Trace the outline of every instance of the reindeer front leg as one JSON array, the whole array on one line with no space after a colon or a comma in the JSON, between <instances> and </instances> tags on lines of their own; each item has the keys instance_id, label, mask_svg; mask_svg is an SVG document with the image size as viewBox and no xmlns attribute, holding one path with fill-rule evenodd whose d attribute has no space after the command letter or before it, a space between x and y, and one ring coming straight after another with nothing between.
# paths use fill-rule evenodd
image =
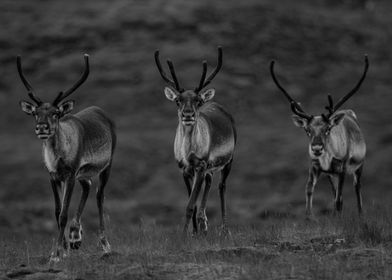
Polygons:
<instances>
[{"instance_id":1,"label":"reindeer front leg","mask_svg":"<svg viewBox=\"0 0 392 280\"><path fill-rule=\"evenodd\" d=\"M208 228L208 221L206 213L206 207L208 196L210 190L212 179L212 173L206 173L205 176L205 184L204 191L202 197L202 199L200 205L200 211L198 214L198 225L200 230L202 234L207 234Z\"/></svg>"},{"instance_id":2,"label":"reindeer front leg","mask_svg":"<svg viewBox=\"0 0 392 280\"><path fill-rule=\"evenodd\" d=\"M205 162L200 161L195 168L193 185L191 194L189 198L188 204L186 210L186 217L185 224L183 230L183 235L186 235L187 233L190 221L192 218L196 202L201 189L202 184L204 180L206 166Z\"/></svg>"},{"instance_id":3,"label":"reindeer front leg","mask_svg":"<svg viewBox=\"0 0 392 280\"><path fill-rule=\"evenodd\" d=\"M62 243L65 237L64 236L65 229L67 224L68 216L68 211L72 195L73 190L75 183L75 176L71 174L63 183L64 192L62 203L62 205L59 217L59 233L57 241L55 250L52 254L51 258L50 259L51 262L57 262L60 260L62 248Z\"/></svg>"},{"instance_id":4,"label":"reindeer front leg","mask_svg":"<svg viewBox=\"0 0 392 280\"><path fill-rule=\"evenodd\" d=\"M187 189L188 195L189 198L190 196L192 191L192 187L191 182L192 184L192 178L193 178L191 173L193 173L188 170L188 168L185 168L183 171L183 176L185 184ZM197 210L197 206L195 206L192 218L193 226L193 233L196 234L198 233L198 227L196 218Z\"/></svg>"},{"instance_id":5,"label":"reindeer front leg","mask_svg":"<svg viewBox=\"0 0 392 280\"><path fill-rule=\"evenodd\" d=\"M58 230L60 229L59 217L62 205L61 207L60 193L59 193L61 185L61 181L59 181L55 175L56 174L51 174L51 179L50 179L53 192L54 196L55 204L55 216L57 224ZM66 249L67 249L67 243L64 237L63 240L63 248Z\"/></svg>"},{"instance_id":6,"label":"reindeer front leg","mask_svg":"<svg viewBox=\"0 0 392 280\"><path fill-rule=\"evenodd\" d=\"M80 179L79 181L82 187L82 193L77 211L75 217L71 222L69 229L69 238L70 248L73 249L77 249L81 246L82 240L82 235L83 233L81 221L81 216L83 212L89 193L91 185L92 185L92 181L87 179Z\"/></svg>"},{"instance_id":7,"label":"reindeer front leg","mask_svg":"<svg viewBox=\"0 0 392 280\"><path fill-rule=\"evenodd\" d=\"M312 210L312 204L314 188L316 184L320 174L320 168L313 163L312 164L309 170L309 175L308 180L306 186L306 192L305 190L306 196L306 219L311 220L315 219Z\"/></svg>"}]
</instances>

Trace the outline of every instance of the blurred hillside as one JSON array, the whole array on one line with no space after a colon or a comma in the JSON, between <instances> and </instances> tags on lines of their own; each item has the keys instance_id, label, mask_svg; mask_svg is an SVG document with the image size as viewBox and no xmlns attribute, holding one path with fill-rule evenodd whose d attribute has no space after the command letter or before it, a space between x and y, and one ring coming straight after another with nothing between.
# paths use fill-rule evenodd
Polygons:
<instances>
[{"instance_id":1,"label":"blurred hillside","mask_svg":"<svg viewBox=\"0 0 392 280\"><path fill-rule=\"evenodd\" d=\"M376 1L370 10L335 1L269 1L265 0L233 1L186 1L176 0L164 1L116 0L22 1L2 0L0 5L0 104L2 115L0 122L0 173L0 229L54 230L53 201L48 175L41 160L41 142L34 136L34 120L20 111L18 101L28 96L17 74L14 56L21 53L26 76L43 100L52 100L58 92L71 86L83 70L83 52L91 55L91 74L88 80L72 97L77 101L75 112L91 105L101 106L117 122L118 142L112 173L106 192L108 217L113 224L135 224L141 221L162 224L179 224L183 217L186 201L186 190L173 157L173 142L177 123L176 106L165 99L163 92L164 85L154 63L153 56L155 49L160 48L162 59L172 57L182 86L194 88L200 79L202 59L208 59L211 70L216 64L216 45L223 45L225 65L211 85L217 90L216 99L233 114L237 124L239 137L234 166L228 181L228 207L230 223L256 222L272 213L279 215L303 215L305 206L304 189L308 167L306 134L292 125L290 108L271 80L268 69L270 60L277 59L276 70L287 89L313 114L321 113L327 101L326 94L331 93L336 100L355 85L363 69L363 54L368 53L370 61L370 70L361 90L345 106L356 111L368 145L368 155L364 172L363 195L366 209L388 201L391 196L392 136L391 107L392 101L392 28L392 4L387 1ZM314 206L319 213L331 207L330 187L324 177L316 188ZM219 224L218 189L212 188L208 212L212 224ZM92 191L85 212L84 221L96 226L99 220ZM345 211L355 210L351 177L345 188ZM80 189L75 187L74 202L79 199Z\"/></svg>"}]
</instances>

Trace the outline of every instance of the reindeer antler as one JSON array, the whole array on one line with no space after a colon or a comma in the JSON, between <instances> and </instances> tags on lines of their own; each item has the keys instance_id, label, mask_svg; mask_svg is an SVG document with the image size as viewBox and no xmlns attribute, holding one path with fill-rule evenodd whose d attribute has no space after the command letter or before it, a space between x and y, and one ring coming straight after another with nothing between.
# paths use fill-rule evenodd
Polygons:
<instances>
[{"instance_id":1,"label":"reindeer antler","mask_svg":"<svg viewBox=\"0 0 392 280\"><path fill-rule=\"evenodd\" d=\"M160 62L159 55L159 50L156 50L154 55L156 64L162 78L168 83L173 86L176 90L180 92L185 91L180 86L176 75L174 66L171 60L168 59L167 62L173 81L167 75L162 66Z\"/></svg>"},{"instance_id":2,"label":"reindeer antler","mask_svg":"<svg viewBox=\"0 0 392 280\"><path fill-rule=\"evenodd\" d=\"M274 70L274 66L275 62L273 59L270 64L270 72L274 82L276 85L290 102L291 109L293 112L295 114L299 116L308 120L308 121L312 119L314 117L313 116L306 113L301 106L299 102L295 101L283 87L280 83L275 75Z\"/></svg>"},{"instance_id":3,"label":"reindeer antler","mask_svg":"<svg viewBox=\"0 0 392 280\"><path fill-rule=\"evenodd\" d=\"M199 81L199 85L195 90L195 92L199 92L200 91L204 88L210 83L220 70L222 66L222 58L223 54L222 47L220 46L218 46L218 60L216 68L214 70L209 76L206 81L207 67L207 62L205 59L202 64L203 66L203 70L200 82Z\"/></svg>"},{"instance_id":4,"label":"reindeer antler","mask_svg":"<svg viewBox=\"0 0 392 280\"><path fill-rule=\"evenodd\" d=\"M36 96L32 87L25 77L22 70L21 60L21 56L17 56L17 67L19 75L22 81L28 92L28 96L38 105L41 105L42 103L42 102L39 97Z\"/></svg>"},{"instance_id":5,"label":"reindeer antler","mask_svg":"<svg viewBox=\"0 0 392 280\"><path fill-rule=\"evenodd\" d=\"M325 118L329 119L334 112L338 109L350 98L358 91L364 80L366 76L369 66L369 62L368 57L369 56L365 55L365 65L363 73L360 79L357 83L353 89L344 96L334 105L333 102L331 95L328 95L328 102L329 104L325 108L328 112L327 116L322 115L324 119Z\"/></svg>"},{"instance_id":6,"label":"reindeer antler","mask_svg":"<svg viewBox=\"0 0 392 280\"><path fill-rule=\"evenodd\" d=\"M62 90L57 96L53 102L53 105L57 105L63 100L73 93L73 92L85 82L89 74L89 55L84 53L85 69L82 75L78 81L69 89L63 92Z\"/></svg>"}]
</instances>

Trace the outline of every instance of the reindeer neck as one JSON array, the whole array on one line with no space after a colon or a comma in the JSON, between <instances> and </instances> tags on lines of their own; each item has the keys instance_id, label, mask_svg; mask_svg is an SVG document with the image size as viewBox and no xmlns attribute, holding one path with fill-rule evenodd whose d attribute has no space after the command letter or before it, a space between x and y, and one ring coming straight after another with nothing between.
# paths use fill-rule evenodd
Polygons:
<instances>
[{"instance_id":1,"label":"reindeer neck","mask_svg":"<svg viewBox=\"0 0 392 280\"><path fill-rule=\"evenodd\" d=\"M202 127L203 125L198 118L193 126L184 126L180 121L177 128L177 132L175 140L174 149L175 157L177 161L183 164L187 165L189 162L189 156L193 154L194 155L199 158L202 158L206 156L208 152L208 145L209 141L203 138L205 138L202 132Z\"/></svg>"},{"instance_id":2,"label":"reindeer neck","mask_svg":"<svg viewBox=\"0 0 392 280\"><path fill-rule=\"evenodd\" d=\"M49 149L58 155L61 150L61 129L60 125L59 125L54 135L48 139L43 142L43 149Z\"/></svg>"},{"instance_id":3,"label":"reindeer neck","mask_svg":"<svg viewBox=\"0 0 392 280\"><path fill-rule=\"evenodd\" d=\"M180 137L184 140L182 141L185 149L186 150L190 151L195 141L195 137L197 132L197 119L195 123L193 126L184 126L180 121L179 126L180 132L182 137Z\"/></svg>"},{"instance_id":4,"label":"reindeer neck","mask_svg":"<svg viewBox=\"0 0 392 280\"><path fill-rule=\"evenodd\" d=\"M72 129L69 128L73 127L69 121L60 121L57 129L54 135L50 138L44 141L43 146L44 150L48 150L55 154L55 155L59 157L63 157L70 156L72 149L69 148L74 145L74 140L71 139L78 133Z\"/></svg>"}]
</instances>

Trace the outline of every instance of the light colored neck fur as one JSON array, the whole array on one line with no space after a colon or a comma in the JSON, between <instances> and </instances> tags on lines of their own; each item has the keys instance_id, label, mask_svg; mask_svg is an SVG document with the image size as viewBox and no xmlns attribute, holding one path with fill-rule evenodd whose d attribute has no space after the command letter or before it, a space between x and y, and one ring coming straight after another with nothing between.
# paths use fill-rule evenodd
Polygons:
<instances>
[{"instance_id":1,"label":"light colored neck fur","mask_svg":"<svg viewBox=\"0 0 392 280\"><path fill-rule=\"evenodd\" d=\"M322 170L327 171L330 169L332 160L333 159L333 155L327 150L319 157L315 157L313 156L311 150L309 153L312 160L317 160L319 163ZM311 149L310 146L309 149Z\"/></svg>"},{"instance_id":2,"label":"light colored neck fur","mask_svg":"<svg viewBox=\"0 0 392 280\"><path fill-rule=\"evenodd\" d=\"M348 149L348 141L343 124L339 124L332 129L330 134L327 139L325 145L325 150L322 156L315 158L312 154L309 145L309 153L312 159L317 159L319 162L322 169L326 171L330 169L331 165L333 159L343 160L347 157Z\"/></svg>"},{"instance_id":3,"label":"light colored neck fur","mask_svg":"<svg viewBox=\"0 0 392 280\"><path fill-rule=\"evenodd\" d=\"M65 162L69 162L75 159L76 154L78 149L75 141L75 137L77 134L74 127L70 123L60 122L54 135L48 139L43 141L43 156L45 164L49 171L50 172L57 172L57 164L59 159L62 158Z\"/></svg>"},{"instance_id":4,"label":"light colored neck fur","mask_svg":"<svg viewBox=\"0 0 392 280\"><path fill-rule=\"evenodd\" d=\"M203 126L202 121L198 118L193 126L184 126L180 120L178 126L174 146L174 150L175 156L177 161L182 162L186 165L188 164L188 157L192 152L196 157L201 158L205 157L208 153L209 145L209 139L205 136L208 134L202 131L206 130Z\"/></svg>"},{"instance_id":5,"label":"light colored neck fur","mask_svg":"<svg viewBox=\"0 0 392 280\"><path fill-rule=\"evenodd\" d=\"M179 122L177 130L176 141L176 146L175 148L181 159L187 158L190 153L193 152L192 150L194 146L193 144L194 138L195 133L196 135L197 127L197 119L195 123L193 126L187 126L183 125L181 121Z\"/></svg>"}]
</instances>

